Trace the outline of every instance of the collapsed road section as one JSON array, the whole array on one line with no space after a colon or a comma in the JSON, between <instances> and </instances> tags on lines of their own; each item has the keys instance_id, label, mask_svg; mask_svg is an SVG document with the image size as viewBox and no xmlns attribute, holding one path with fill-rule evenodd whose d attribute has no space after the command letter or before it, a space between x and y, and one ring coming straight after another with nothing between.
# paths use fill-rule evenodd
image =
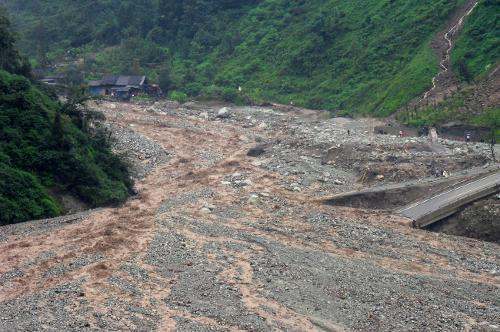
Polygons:
<instances>
[{"instance_id":1,"label":"collapsed road section","mask_svg":"<svg viewBox=\"0 0 500 332\"><path fill-rule=\"evenodd\" d=\"M464 184L408 206L400 210L399 214L412 220L415 227L422 228L430 225L443 219L455 213L463 206L470 203L500 191L500 169L493 173L476 180L468 182Z\"/></svg>"}]
</instances>

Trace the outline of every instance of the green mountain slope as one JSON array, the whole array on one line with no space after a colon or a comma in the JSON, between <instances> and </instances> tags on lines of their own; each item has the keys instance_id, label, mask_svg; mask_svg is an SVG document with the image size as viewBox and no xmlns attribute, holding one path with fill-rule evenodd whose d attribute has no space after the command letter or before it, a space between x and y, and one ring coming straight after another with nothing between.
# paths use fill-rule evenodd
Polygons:
<instances>
[{"instance_id":1,"label":"green mountain slope","mask_svg":"<svg viewBox=\"0 0 500 332\"><path fill-rule=\"evenodd\" d=\"M462 79L468 81L479 78L487 73L498 65L500 53L500 1L496 0L485 0L480 3L478 7L471 15L457 41L452 53L452 60L455 72L459 74Z\"/></svg>"},{"instance_id":2,"label":"green mountain slope","mask_svg":"<svg viewBox=\"0 0 500 332\"><path fill-rule=\"evenodd\" d=\"M222 73L216 80L249 85L250 93L265 98L278 98L283 102L291 101L308 106L371 113L388 114L424 90L437 70L436 60L427 46L431 37L459 2L455 1L425 1L413 2L377 1L309 1L304 3L284 1L270 1L251 11L243 25L242 35L244 42L236 48L233 58L223 66ZM244 82L246 73L251 74L248 82Z\"/></svg>"},{"instance_id":3,"label":"green mountain slope","mask_svg":"<svg viewBox=\"0 0 500 332\"><path fill-rule=\"evenodd\" d=\"M117 156L113 155L102 133L96 132L91 133L77 126L79 122L73 113L68 112L71 108L62 105L35 86L26 77L12 73L22 71L23 62L12 47L12 39L7 24L0 15L0 21L6 23L0 26L0 44L4 46L2 52L10 56L3 61L0 71L0 225L56 215L62 212L58 202L48 193L53 190L71 193L92 206L96 206L120 203L127 198L132 185L126 166Z\"/></svg>"},{"instance_id":4,"label":"green mountain slope","mask_svg":"<svg viewBox=\"0 0 500 332\"><path fill-rule=\"evenodd\" d=\"M107 72L143 72L161 83L164 88L196 96L220 97L229 100L248 98L256 101L269 100L285 103L293 102L297 105L356 113L388 115L430 87L432 77L438 72L438 61L429 46L436 33L442 29L451 15L466 0L367 0L363 1L319 0L191 0L187 1L165 0L118 1L104 0L77 3L65 0L4 0L4 4L15 14L23 41L20 45L40 61L62 61L70 50L87 59L83 67L89 78ZM498 0L483 0L478 8L485 14L478 14L454 54L455 59L467 57L466 61L473 75L485 70L485 63L497 56L498 40L494 33L497 21L488 6L498 8ZM475 38L480 20L483 33L489 34L487 39ZM239 86L243 88L243 94L236 93Z\"/></svg>"}]
</instances>

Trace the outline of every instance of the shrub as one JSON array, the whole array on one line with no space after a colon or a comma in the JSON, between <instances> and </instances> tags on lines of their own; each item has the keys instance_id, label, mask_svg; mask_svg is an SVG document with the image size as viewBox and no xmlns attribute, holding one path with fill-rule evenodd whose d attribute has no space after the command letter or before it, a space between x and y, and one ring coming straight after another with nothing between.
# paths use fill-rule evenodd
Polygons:
<instances>
[{"instance_id":1,"label":"shrub","mask_svg":"<svg viewBox=\"0 0 500 332\"><path fill-rule=\"evenodd\" d=\"M4 225L21 221L56 216L62 211L58 205L47 193L36 177L29 173L10 167L6 164L0 162L0 225Z\"/></svg>"},{"instance_id":2,"label":"shrub","mask_svg":"<svg viewBox=\"0 0 500 332\"><path fill-rule=\"evenodd\" d=\"M169 98L180 103L184 103L188 101L188 97L187 94L184 93L179 91L173 91L169 94Z\"/></svg>"}]
</instances>

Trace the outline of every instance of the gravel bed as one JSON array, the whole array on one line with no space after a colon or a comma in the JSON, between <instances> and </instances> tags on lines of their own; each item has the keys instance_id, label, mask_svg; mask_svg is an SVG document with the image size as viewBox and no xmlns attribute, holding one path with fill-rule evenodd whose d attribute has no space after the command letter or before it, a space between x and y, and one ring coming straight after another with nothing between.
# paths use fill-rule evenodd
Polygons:
<instances>
[{"instance_id":1,"label":"gravel bed","mask_svg":"<svg viewBox=\"0 0 500 332\"><path fill-rule=\"evenodd\" d=\"M81 268L98 262L104 259L104 255L100 254L88 255L79 257L72 261L68 263L62 263L55 266L51 268L44 272L43 277L45 278L49 278L63 275Z\"/></svg>"},{"instance_id":2,"label":"gravel bed","mask_svg":"<svg viewBox=\"0 0 500 332\"><path fill-rule=\"evenodd\" d=\"M132 166L132 173L135 178L142 179L159 165L169 161L169 153L162 148L159 144L128 128L124 128L114 125L107 125L114 139L114 143L113 148L120 153L124 153L126 157L130 162Z\"/></svg>"},{"instance_id":3,"label":"gravel bed","mask_svg":"<svg viewBox=\"0 0 500 332\"><path fill-rule=\"evenodd\" d=\"M21 298L4 302L0 302L0 331L31 331L54 330L64 331L85 330L91 326L83 317L91 312L89 304L85 299L81 286L84 280L79 280L68 284L63 284L54 288L35 294L27 295Z\"/></svg>"},{"instance_id":4,"label":"gravel bed","mask_svg":"<svg viewBox=\"0 0 500 332\"><path fill-rule=\"evenodd\" d=\"M265 256L254 256L251 263L254 267L255 276L264 286L263 295L283 303L301 313L339 322L351 330L412 330L427 331L464 329L464 325L458 322L465 316L482 317L493 324L500 316L500 309L495 305L500 294L497 287L486 287L456 279L440 280L423 276L415 276L384 270L366 261L362 261L340 258L315 251L294 250L277 243L270 242L266 245L269 253ZM485 309L480 310L469 305L478 295L489 304ZM447 287L443 288L445 282Z\"/></svg>"},{"instance_id":5,"label":"gravel bed","mask_svg":"<svg viewBox=\"0 0 500 332\"><path fill-rule=\"evenodd\" d=\"M110 128L117 139L116 150L127 150L135 165L135 175L140 179L173 155L182 156L155 173L158 183L149 176L136 199L109 213L109 220L95 219L93 214L9 226L0 228L0 243L6 252L0 272L0 331L84 330L95 331L147 331L172 328L181 331L275 330L436 331L498 331L500 323L499 289L500 253L498 244L409 229L387 212L325 206L316 199L321 196L373 186L444 175L432 173L431 159L451 173L487 162L487 145L458 143L442 140L431 146L426 139L373 135L373 120L322 119L318 116L308 117L298 112L275 111L265 107L223 107L159 102L145 105L117 103L103 105L114 111L116 124ZM168 152L149 138L163 132L182 141ZM65 245L51 246L52 237L36 237L57 229ZM84 218L89 218L89 234L80 238L81 229L71 227ZM8 289L20 287L19 298L10 299ZM16 247L24 238L31 247ZM375 170L367 178L365 165ZM133 132L138 127L144 135Z\"/></svg>"},{"instance_id":6,"label":"gravel bed","mask_svg":"<svg viewBox=\"0 0 500 332\"><path fill-rule=\"evenodd\" d=\"M38 235L50 232L62 227L72 224L80 223L82 221L91 214L101 209L94 209L75 214L40 220L32 221L2 226L0 226L0 243L7 241L8 238L13 236L34 235Z\"/></svg>"}]
</instances>

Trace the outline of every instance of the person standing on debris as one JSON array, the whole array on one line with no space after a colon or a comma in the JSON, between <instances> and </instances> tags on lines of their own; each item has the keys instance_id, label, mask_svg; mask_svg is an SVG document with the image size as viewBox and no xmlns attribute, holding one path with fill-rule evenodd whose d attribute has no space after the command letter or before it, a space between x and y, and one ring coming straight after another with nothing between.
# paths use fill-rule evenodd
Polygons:
<instances>
[{"instance_id":1,"label":"person standing on debris","mask_svg":"<svg viewBox=\"0 0 500 332\"><path fill-rule=\"evenodd\" d=\"M399 137L403 137L404 135L404 133L401 129L399 132Z\"/></svg>"},{"instance_id":2,"label":"person standing on debris","mask_svg":"<svg viewBox=\"0 0 500 332\"><path fill-rule=\"evenodd\" d=\"M432 127L429 130L429 139L431 143L436 143L438 139L438 136L436 128Z\"/></svg>"},{"instance_id":3,"label":"person standing on debris","mask_svg":"<svg viewBox=\"0 0 500 332\"><path fill-rule=\"evenodd\" d=\"M466 133L465 137L465 141L468 142L472 141L471 140L471 134L470 133Z\"/></svg>"}]
</instances>

